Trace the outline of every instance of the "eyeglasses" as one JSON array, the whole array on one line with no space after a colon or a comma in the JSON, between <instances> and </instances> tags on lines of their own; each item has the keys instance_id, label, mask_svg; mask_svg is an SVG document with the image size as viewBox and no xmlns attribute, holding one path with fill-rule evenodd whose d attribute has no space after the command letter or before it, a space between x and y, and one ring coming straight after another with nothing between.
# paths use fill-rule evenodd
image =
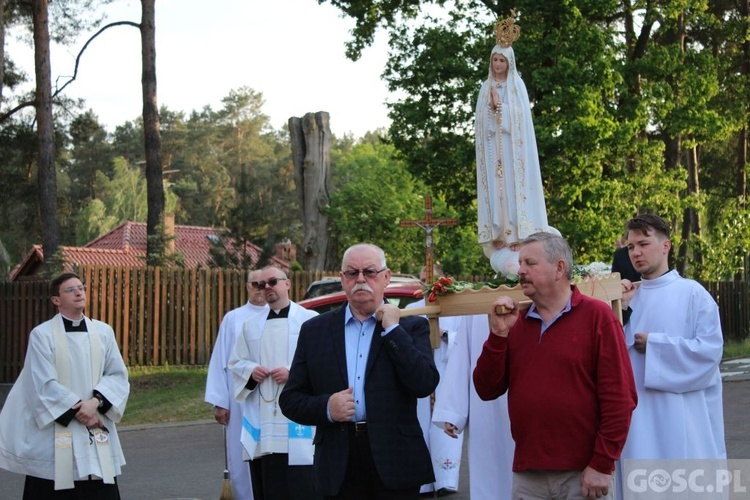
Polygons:
<instances>
[{"instance_id":1,"label":"eyeglasses","mask_svg":"<svg viewBox=\"0 0 750 500\"><path fill-rule=\"evenodd\" d=\"M356 279L360 273L367 279L374 279L379 274L387 270L389 268L385 267L385 268L378 270L370 268L359 270L361 269L350 269L345 271L341 271L342 275L346 278L350 280Z\"/></svg>"},{"instance_id":2,"label":"eyeglasses","mask_svg":"<svg viewBox=\"0 0 750 500\"><path fill-rule=\"evenodd\" d=\"M267 285L270 287L275 287L279 281L286 281L286 278L270 278L267 282L263 281L252 281L251 284L253 287L259 290L264 290Z\"/></svg>"},{"instance_id":3,"label":"eyeglasses","mask_svg":"<svg viewBox=\"0 0 750 500\"><path fill-rule=\"evenodd\" d=\"M69 294L76 292L76 291L83 292L87 289L85 285L80 285L78 286L71 286L64 289L62 291Z\"/></svg>"}]
</instances>

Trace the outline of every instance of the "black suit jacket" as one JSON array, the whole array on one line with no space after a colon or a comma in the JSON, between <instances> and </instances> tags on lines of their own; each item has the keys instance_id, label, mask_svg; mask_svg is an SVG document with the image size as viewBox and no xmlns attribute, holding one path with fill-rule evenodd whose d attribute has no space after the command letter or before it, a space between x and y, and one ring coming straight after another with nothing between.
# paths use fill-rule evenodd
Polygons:
<instances>
[{"instance_id":1,"label":"black suit jacket","mask_svg":"<svg viewBox=\"0 0 750 500\"><path fill-rule=\"evenodd\" d=\"M382 325L378 323L374 331L365 373L365 390L368 436L374 462L382 482L388 489L401 489L433 482L434 476L429 453L416 414L417 398L429 396L437 387L439 375L433 360L427 320L421 317L406 317L384 338ZM346 424L329 421L327 415L328 398L334 393L348 388L344 331L345 306L310 319L302 325L288 380L280 396L279 403L283 414L295 422L316 426L314 468L316 489L323 495L330 496L338 494L346 472L350 435Z\"/></svg>"}]
</instances>

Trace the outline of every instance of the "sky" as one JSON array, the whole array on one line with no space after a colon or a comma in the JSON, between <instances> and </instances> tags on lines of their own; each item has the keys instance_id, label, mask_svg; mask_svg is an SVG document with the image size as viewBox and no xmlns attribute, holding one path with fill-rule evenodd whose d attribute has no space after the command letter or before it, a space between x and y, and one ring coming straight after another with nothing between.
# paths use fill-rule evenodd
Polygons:
<instances>
[{"instance_id":1,"label":"sky","mask_svg":"<svg viewBox=\"0 0 750 500\"><path fill-rule=\"evenodd\" d=\"M156 0L156 36L157 96L159 106L165 105L172 111L190 112L208 105L218 111L222 100L232 89L247 86L262 94L265 102L263 112L270 117L272 128L281 129L292 116L300 117L309 112L325 111L329 112L332 133L341 138L346 132L360 138L365 132L389 125L385 103L388 96L385 84L380 78L386 62L387 48L385 36L381 35L356 63L346 59L344 43L350 39L354 21L326 2L321 5L315 0ZM108 30L95 39L83 55L76 80L64 90L66 96L84 99L110 133L118 125L138 117L142 109L141 87L140 34L135 27L119 26ZM52 48L52 80L62 85L73 73L76 55L93 31L69 46ZM136 0L117 0L103 8L109 22L124 20L140 22L140 2ZM9 39L9 54L33 77L33 50ZM18 56L25 51L22 62Z\"/></svg>"}]
</instances>

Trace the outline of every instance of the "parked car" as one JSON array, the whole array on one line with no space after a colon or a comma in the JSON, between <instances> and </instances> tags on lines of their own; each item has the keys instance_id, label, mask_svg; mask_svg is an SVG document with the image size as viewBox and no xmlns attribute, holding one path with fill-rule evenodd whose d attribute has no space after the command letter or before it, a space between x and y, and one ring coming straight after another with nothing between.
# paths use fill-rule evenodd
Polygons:
<instances>
[{"instance_id":1,"label":"parked car","mask_svg":"<svg viewBox=\"0 0 750 500\"><path fill-rule=\"evenodd\" d=\"M417 279L393 281L393 277L391 282L386 288L384 292L385 300L401 308L420 299L422 295L416 295L423 290L421 283ZM346 296L344 291L338 291L332 293L302 300L298 303L304 307L323 313L338 307L346 301Z\"/></svg>"},{"instance_id":2,"label":"parked car","mask_svg":"<svg viewBox=\"0 0 750 500\"><path fill-rule=\"evenodd\" d=\"M328 276L315 281L308 286L303 299L308 299L325 295L335 292L342 291L341 281L340 277ZM409 283L414 282L419 283L417 276L402 274L396 274L391 276L391 284L396 283Z\"/></svg>"},{"instance_id":3,"label":"parked car","mask_svg":"<svg viewBox=\"0 0 750 500\"><path fill-rule=\"evenodd\" d=\"M307 288L303 299L308 299L325 295L342 290L341 279L338 277L329 276L331 277L324 277L311 283Z\"/></svg>"}]
</instances>

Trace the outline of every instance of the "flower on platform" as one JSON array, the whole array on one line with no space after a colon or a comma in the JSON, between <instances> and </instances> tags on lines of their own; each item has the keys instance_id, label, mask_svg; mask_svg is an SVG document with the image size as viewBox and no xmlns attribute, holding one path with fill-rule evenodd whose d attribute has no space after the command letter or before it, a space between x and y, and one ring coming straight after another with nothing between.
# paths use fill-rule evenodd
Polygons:
<instances>
[{"instance_id":1,"label":"flower on platform","mask_svg":"<svg viewBox=\"0 0 750 500\"><path fill-rule=\"evenodd\" d=\"M611 274L611 266L608 264L600 262L593 262L586 265L573 265L572 273L575 282L587 277L593 277Z\"/></svg>"},{"instance_id":2,"label":"flower on platform","mask_svg":"<svg viewBox=\"0 0 750 500\"><path fill-rule=\"evenodd\" d=\"M484 287L495 289L503 285L510 287L516 286L519 280L517 275L509 275L502 277L497 277L491 280L484 282L479 282L461 281L455 280L451 277L445 276L436 279L432 286L428 288L428 302L435 302L438 296L448 293L458 293L464 290L479 290Z\"/></svg>"}]
</instances>

